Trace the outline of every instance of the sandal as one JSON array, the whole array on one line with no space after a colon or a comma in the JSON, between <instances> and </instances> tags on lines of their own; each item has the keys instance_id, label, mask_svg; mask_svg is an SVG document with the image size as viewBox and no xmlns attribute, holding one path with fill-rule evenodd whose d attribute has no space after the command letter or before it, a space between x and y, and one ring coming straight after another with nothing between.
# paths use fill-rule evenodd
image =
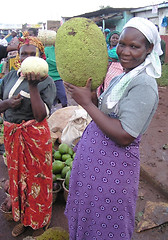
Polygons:
<instances>
[{"instance_id":1,"label":"sandal","mask_svg":"<svg viewBox=\"0 0 168 240\"><path fill-rule=\"evenodd\" d=\"M20 235L25 231L26 227L22 224L21 223L17 225L13 228L12 232L12 236L15 237L19 236Z\"/></svg>"}]
</instances>

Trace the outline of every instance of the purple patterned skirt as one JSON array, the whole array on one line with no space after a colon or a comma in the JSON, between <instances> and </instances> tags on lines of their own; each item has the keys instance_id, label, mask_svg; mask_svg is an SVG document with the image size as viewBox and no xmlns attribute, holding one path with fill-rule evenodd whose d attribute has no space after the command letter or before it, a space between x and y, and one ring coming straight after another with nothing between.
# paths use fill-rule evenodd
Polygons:
<instances>
[{"instance_id":1,"label":"purple patterned skirt","mask_svg":"<svg viewBox=\"0 0 168 240\"><path fill-rule=\"evenodd\" d=\"M140 138L136 139L133 143L126 147L121 147L105 136L93 121L92 121L85 130L78 144L75 158L73 163L73 167L70 180L69 194L66 206L65 214L68 218L69 226L70 240L106 240L110 239L117 240L130 240L134 229L134 221L139 180L140 165L139 146Z\"/></svg>"}]
</instances>

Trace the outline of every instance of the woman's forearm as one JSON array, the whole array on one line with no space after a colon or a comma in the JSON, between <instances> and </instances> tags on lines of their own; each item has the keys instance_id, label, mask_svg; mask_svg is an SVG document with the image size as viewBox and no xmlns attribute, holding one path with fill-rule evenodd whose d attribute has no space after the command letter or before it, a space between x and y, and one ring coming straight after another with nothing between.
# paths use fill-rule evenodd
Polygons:
<instances>
[{"instance_id":1,"label":"woman's forearm","mask_svg":"<svg viewBox=\"0 0 168 240\"><path fill-rule=\"evenodd\" d=\"M65 85L67 89L71 95L74 100L85 109L93 120L98 126L102 131L105 134L111 139L121 146L125 146L130 144L134 139L134 138L125 131L122 126L120 121L117 119L110 118L110 117L102 112L95 104L95 100L93 103L93 99L95 99L97 104L97 99L95 95L95 92L94 94L90 92L91 84L91 79L88 79L85 87L77 87L73 85L66 82L65 81Z\"/></svg>"},{"instance_id":2,"label":"woman's forearm","mask_svg":"<svg viewBox=\"0 0 168 240\"><path fill-rule=\"evenodd\" d=\"M29 85L30 96L32 108L33 114L36 120L40 122L41 121L47 116L46 109L44 103L41 98L40 94L38 90L37 85Z\"/></svg>"},{"instance_id":3,"label":"woman's forearm","mask_svg":"<svg viewBox=\"0 0 168 240\"><path fill-rule=\"evenodd\" d=\"M5 100L1 100L0 103L0 113L2 113L6 111L6 110L10 108L13 109L18 109L16 108L20 107L22 100L22 96L19 94L15 96L13 96L10 98Z\"/></svg>"}]
</instances>

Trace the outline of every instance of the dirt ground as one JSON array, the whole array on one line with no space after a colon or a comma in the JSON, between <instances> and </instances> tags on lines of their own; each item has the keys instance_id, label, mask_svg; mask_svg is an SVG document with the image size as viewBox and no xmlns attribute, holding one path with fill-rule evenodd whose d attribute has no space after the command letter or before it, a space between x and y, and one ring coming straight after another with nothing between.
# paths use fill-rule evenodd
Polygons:
<instances>
[{"instance_id":1,"label":"dirt ground","mask_svg":"<svg viewBox=\"0 0 168 240\"><path fill-rule=\"evenodd\" d=\"M168 240L168 215L167 218L167 223L160 225L155 228L137 233L137 226L138 222L142 219L141 215L143 214L147 202L150 201L157 204L161 202L167 203L168 207L168 193L167 189L168 183L168 149L163 149L163 146L167 146L168 142L168 87L159 87L159 104L158 108L146 133L143 135L141 143L141 175L139 189L139 195L137 203L136 216L136 225L134 233L132 240ZM146 178L147 174L142 173L149 170L149 176L155 176L151 178ZM163 219L164 218L162 214L159 215L158 218ZM159 220L154 217L153 221L157 222Z\"/></svg>"},{"instance_id":2,"label":"dirt ground","mask_svg":"<svg viewBox=\"0 0 168 240\"><path fill-rule=\"evenodd\" d=\"M168 143L168 87L159 88L159 96L160 100L158 108L156 113L147 131L142 139L141 146L141 159L142 163L150 167L152 172L152 167L158 174L158 178L163 179L163 172L168 174L168 149L163 150L163 145ZM164 202L168 204L168 193L167 195L158 188L157 189L151 180L145 178L143 174L141 174L140 182L139 187L139 195L137 201L137 205L135 222L136 224L135 229L132 240L168 240L168 217L163 224L159 224L159 226L143 231L139 233L137 231L138 227L138 223L142 221L142 217L144 213L146 204L149 201L156 203ZM68 230L67 220L64 215L65 201L63 195L63 190L58 195L56 201L53 206L53 212L52 219L50 227L59 226L63 227L64 229ZM11 235L12 228L16 225L13 221L7 221L4 217L3 213L0 211L0 240L10 240L15 239ZM2 156L0 156L0 204L4 201L5 197L4 189L1 187L4 180L8 178L7 172L7 168L3 161ZM33 232L31 229L27 229L27 231L23 234L16 238L19 240L21 240L27 236L32 236ZM159 215L158 218L163 216ZM150 219L154 221L156 219Z\"/></svg>"}]
</instances>

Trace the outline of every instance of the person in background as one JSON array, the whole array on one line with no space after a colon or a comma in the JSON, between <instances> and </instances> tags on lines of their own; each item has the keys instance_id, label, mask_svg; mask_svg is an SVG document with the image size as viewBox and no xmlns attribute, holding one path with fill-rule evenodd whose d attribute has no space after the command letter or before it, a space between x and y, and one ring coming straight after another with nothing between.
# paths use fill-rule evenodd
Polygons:
<instances>
[{"instance_id":1,"label":"person in background","mask_svg":"<svg viewBox=\"0 0 168 240\"><path fill-rule=\"evenodd\" d=\"M19 41L17 36L17 32L14 30L12 30L11 37L12 35L12 39L8 42L8 45L18 45Z\"/></svg>"},{"instance_id":2,"label":"person in background","mask_svg":"<svg viewBox=\"0 0 168 240\"><path fill-rule=\"evenodd\" d=\"M7 55L9 65L9 69L8 70L10 71L14 69L15 68L14 64L16 56L17 56L18 52L19 51L16 50L8 52L8 57ZM11 36L12 34L12 38L11 40L8 44L9 46L18 45L19 43L18 37L17 36L17 32L14 30L13 29Z\"/></svg>"},{"instance_id":3,"label":"person in background","mask_svg":"<svg viewBox=\"0 0 168 240\"><path fill-rule=\"evenodd\" d=\"M8 44L7 40L6 40L4 35L1 35L0 41L0 45L7 46Z\"/></svg>"},{"instance_id":4,"label":"person in background","mask_svg":"<svg viewBox=\"0 0 168 240\"><path fill-rule=\"evenodd\" d=\"M0 40L4 39L5 35L4 35L0 33Z\"/></svg>"},{"instance_id":5,"label":"person in background","mask_svg":"<svg viewBox=\"0 0 168 240\"><path fill-rule=\"evenodd\" d=\"M163 53L160 57L161 64L163 65L165 63L166 51L166 43L162 38L161 41L161 48L163 52Z\"/></svg>"},{"instance_id":6,"label":"person in background","mask_svg":"<svg viewBox=\"0 0 168 240\"><path fill-rule=\"evenodd\" d=\"M109 61L107 73L105 78L102 84L98 87L97 92L98 96L104 92L108 87L112 79L116 76L121 75L119 74L123 73L123 68L120 63L119 60L118 56L116 52L116 48L118 43L119 37L119 32L117 31L112 31L110 34L108 42L109 42L108 53Z\"/></svg>"},{"instance_id":7,"label":"person in background","mask_svg":"<svg viewBox=\"0 0 168 240\"><path fill-rule=\"evenodd\" d=\"M162 53L160 45L160 37L154 24L146 19L138 17L134 17L126 23L121 33L117 47L117 52L121 65L126 71L113 79L104 93L97 99L96 92L91 92L91 79L88 79L85 87L78 87L69 83L65 83L67 90L75 100L79 104L86 110L92 119L91 123L88 125L76 147L76 154L73 163L69 186L69 193L66 205L65 213L68 219L69 227L70 240L79 240L83 239L88 240L95 239L131 240L134 228L135 214L139 180L140 168L140 157L139 148L141 137L147 129L154 114L157 108L159 99L157 83L155 79L161 77L161 65L159 57ZM98 106L93 103L97 102Z\"/></svg>"},{"instance_id":8,"label":"person in background","mask_svg":"<svg viewBox=\"0 0 168 240\"><path fill-rule=\"evenodd\" d=\"M11 30L13 31L6 36L5 37L6 40L9 44L13 38L17 36L17 34L16 30Z\"/></svg>"},{"instance_id":9,"label":"person in background","mask_svg":"<svg viewBox=\"0 0 168 240\"><path fill-rule=\"evenodd\" d=\"M98 97L107 89L109 85L113 78L123 73L124 71L124 70L121 64L119 63L121 62L112 62L112 63L109 67L106 74L105 78L103 82L97 89L97 93Z\"/></svg>"},{"instance_id":10,"label":"person in background","mask_svg":"<svg viewBox=\"0 0 168 240\"><path fill-rule=\"evenodd\" d=\"M37 37L38 33L38 29L34 28L30 28L28 29L29 35L29 36L33 36Z\"/></svg>"},{"instance_id":11,"label":"person in background","mask_svg":"<svg viewBox=\"0 0 168 240\"><path fill-rule=\"evenodd\" d=\"M8 54L8 52L13 51L18 49L18 45L16 44L14 45L10 45L6 46L0 45L0 61L4 58L6 58Z\"/></svg>"},{"instance_id":12,"label":"person in background","mask_svg":"<svg viewBox=\"0 0 168 240\"><path fill-rule=\"evenodd\" d=\"M104 31L105 41L106 39L107 48L109 45L109 41L110 33L110 29L106 28Z\"/></svg>"},{"instance_id":13,"label":"person in background","mask_svg":"<svg viewBox=\"0 0 168 240\"><path fill-rule=\"evenodd\" d=\"M26 230L26 227L29 226L35 230L48 227L51 218L52 208L52 143L50 135L50 130L46 119L51 109L56 93L55 85L51 77L47 76L42 79L39 72L36 76L33 72L28 73L24 76L20 68L17 72L16 70L10 72L4 77L0 86L0 113L3 113L4 123L4 142L7 161L9 180L10 185L9 190L12 206L12 212L14 221L19 222L14 228L11 236L16 237ZM21 38L18 47L20 63L30 56L43 57L45 60L44 48L41 42L35 37L28 36L25 38Z\"/></svg>"},{"instance_id":14,"label":"person in background","mask_svg":"<svg viewBox=\"0 0 168 240\"><path fill-rule=\"evenodd\" d=\"M0 72L0 82L1 84L1 79L2 79L6 72L7 60L8 53L15 51L17 51L18 45L14 45L16 44L12 45L8 45L6 46L0 45L0 63L2 67L1 71Z\"/></svg>"},{"instance_id":15,"label":"person in background","mask_svg":"<svg viewBox=\"0 0 168 240\"><path fill-rule=\"evenodd\" d=\"M120 36L119 32L114 30L114 31L111 32L109 37L109 41L108 52L109 66L110 66L112 62L119 62L119 60L118 56L116 52L116 47L118 43L119 37Z\"/></svg>"},{"instance_id":16,"label":"person in background","mask_svg":"<svg viewBox=\"0 0 168 240\"><path fill-rule=\"evenodd\" d=\"M160 57L161 64L163 65L165 63L166 51L166 43L161 37L161 48L163 53ZM157 27L158 33L159 31L159 27L156 23L155 26Z\"/></svg>"},{"instance_id":17,"label":"person in background","mask_svg":"<svg viewBox=\"0 0 168 240\"><path fill-rule=\"evenodd\" d=\"M55 47L53 46L46 46L45 49L46 60L49 66L49 76L53 79L56 86L57 92L57 93L54 100L53 105L55 105L59 102L61 103L62 107L67 107L67 98L65 89L63 81L60 76L57 69L56 62L55 51Z\"/></svg>"},{"instance_id":18,"label":"person in background","mask_svg":"<svg viewBox=\"0 0 168 240\"><path fill-rule=\"evenodd\" d=\"M23 35L22 31L20 29L18 32L18 38L21 38Z\"/></svg>"}]
</instances>

